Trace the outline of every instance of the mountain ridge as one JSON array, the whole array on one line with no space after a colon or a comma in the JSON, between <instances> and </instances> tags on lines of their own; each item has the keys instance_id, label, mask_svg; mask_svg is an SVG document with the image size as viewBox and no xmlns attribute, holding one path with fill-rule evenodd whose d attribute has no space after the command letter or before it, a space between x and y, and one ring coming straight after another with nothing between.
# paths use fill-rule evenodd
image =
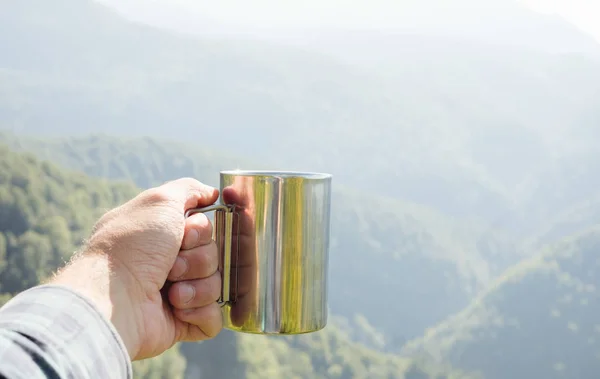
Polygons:
<instances>
[{"instance_id":1,"label":"mountain ridge","mask_svg":"<svg viewBox=\"0 0 600 379\"><path fill-rule=\"evenodd\" d=\"M596 292L599 285L600 263L598 252L600 245L600 224L596 224L541 250L537 255L514 266L502 275L463 310L430 329L422 338L409 342L403 349L402 355L410 356L417 352L468 370L476 370L489 379L542 377L547 378L593 378L600 366L599 350L596 343L600 327L594 317L600 309L600 304ZM522 297L524 293L536 300L529 300ZM542 337L545 342L541 345L537 343Z\"/></svg>"}]
</instances>

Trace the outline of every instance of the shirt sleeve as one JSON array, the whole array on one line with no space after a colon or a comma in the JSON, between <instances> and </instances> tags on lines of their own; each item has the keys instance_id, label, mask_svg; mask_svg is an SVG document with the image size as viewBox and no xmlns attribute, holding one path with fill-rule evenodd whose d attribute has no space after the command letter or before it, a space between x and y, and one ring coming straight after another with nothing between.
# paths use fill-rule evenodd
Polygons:
<instances>
[{"instance_id":1,"label":"shirt sleeve","mask_svg":"<svg viewBox=\"0 0 600 379\"><path fill-rule=\"evenodd\" d=\"M0 378L13 379L106 379L132 379L132 366L124 344L113 325L105 318L89 300L65 287L53 285L42 285L25 291L16 296L0 308Z\"/></svg>"}]
</instances>

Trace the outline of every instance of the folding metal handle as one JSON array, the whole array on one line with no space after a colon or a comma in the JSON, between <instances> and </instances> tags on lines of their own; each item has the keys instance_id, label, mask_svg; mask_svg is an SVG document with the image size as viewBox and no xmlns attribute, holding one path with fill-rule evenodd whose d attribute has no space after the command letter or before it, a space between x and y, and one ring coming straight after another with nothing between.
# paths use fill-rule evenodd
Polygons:
<instances>
[{"instance_id":1,"label":"folding metal handle","mask_svg":"<svg viewBox=\"0 0 600 379\"><path fill-rule=\"evenodd\" d=\"M234 205L213 204L213 205L201 208L196 208L188 210L185 214L185 218L197 213L207 213L215 210L215 215L213 231L213 237L218 247L219 251L220 267L222 283L221 295L217 302L222 306L228 302L235 302L235 293L232 297L231 292L232 283L231 281L232 271L232 253L234 218L236 214ZM237 283L237 269L236 272L236 278L235 283ZM236 254L239 251L236 245ZM238 240L236 234L236 241Z\"/></svg>"}]
</instances>

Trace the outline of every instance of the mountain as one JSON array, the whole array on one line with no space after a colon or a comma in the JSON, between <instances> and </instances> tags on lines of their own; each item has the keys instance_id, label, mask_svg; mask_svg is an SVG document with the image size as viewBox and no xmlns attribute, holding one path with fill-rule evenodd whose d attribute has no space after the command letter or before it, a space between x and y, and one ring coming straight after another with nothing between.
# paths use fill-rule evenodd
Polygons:
<instances>
[{"instance_id":1,"label":"mountain","mask_svg":"<svg viewBox=\"0 0 600 379\"><path fill-rule=\"evenodd\" d=\"M526 232L543 217L537 213L520 211L538 196L535 177L574 146L568 133L585 118L593 118L600 83L599 64L594 58L575 54L555 54L437 36L400 32L393 35L393 50L399 58L389 67L376 70L349 64L321 53L265 42L230 38L197 38L129 22L110 9L92 1L59 0L51 3L39 0L8 1L0 18L0 50L10 52L0 57L0 123L4 129L32 134L77 135L100 132L117 135L166 137L209 147L235 156L250 157L276 168L333 172L339 182L363 191L374 191L388 197L423 204L453 216L478 218L482 224L508 219L512 221L494 225L516 233ZM351 35L346 40L368 46L373 39L360 42L360 35Z\"/></svg>"},{"instance_id":2,"label":"mountain","mask_svg":"<svg viewBox=\"0 0 600 379\"><path fill-rule=\"evenodd\" d=\"M597 316L600 311L600 303L597 293L600 282L600 227L596 226L549 247L535 257L523 262L509 270L491 287L462 312L429 330L423 338L409 343L404 349L404 354L426 353L466 370L473 370L481 373L487 379L513 378L517 379L534 378L595 378L600 368L600 350L598 346L600 327Z\"/></svg>"},{"instance_id":3,"label":"mountain","mask_svg":"<svg viewBox=\"0 0 600 379\"><path fill-rule=\"evenodd\" d=\"M75 171L64 170L46 161L39 160L27 153L11 151L5 144L0 144L0 233L0 297L3 303L18 292L37 284L43 280L67 259L90 231L93 224L105 211L126 201L140 191L128 182L112 182L105 179L91 178ZM332 324L321 332L295 338L277 338L249 335L235 335L224 332L217 340L203 343L178 345L159 357L135 363L135 377L139 379L183 378L187 365L188 378L198 378L198 370L220 370L238 367L240 378L291 377L302 379L329 378L405 378L415 374L420 378L469 378L474 377L445 365L435 365L420 359L401 358L376 352L351 341L344 331ZM234 354L230 356L231 350L223 341L233 343ZM214 360L211 354L218 354L221 360ZM210 353L196 354L206 348Z\"/></svg>"},{"instance_id":4,"label":"mountain","mask_svg":"<svg viewBox=\"0 0 600 379\"><path fill-rule=\"evenodd\" d=\"M480 255L476 242L477 235L487 241L486 231L476 226L451 219L430 208L355 190L339 184L334 177L330 269L330 304L332 312L350 321L349 334L360 340L359 334L351 331L356 325L355 318L363 316L386 336L382 342L363 341L370 346L389 351L398 350L406 340L419 336L427 327L444 319L448 314L458 311L493 278L495 271L489 267L487 259ZM236 168L243 162L242 168L263 168L267 166L206 150L196 150L192 146L148 138L126 139L104 136L45 139L19 136L9 133L0 133L0 141L19 151L24 151L93 176L121 180L132 180L143 189L180 177L190 176L218 187L218 170ZM489 239L488 249L500 249L507 261L514 262L521 258L518 251L506 251L499 242L508 240L494 234L495 239ZM387 304L383 312L381 308L381 298L393 294L403 300Z\"/></svg>"}]
</instances>

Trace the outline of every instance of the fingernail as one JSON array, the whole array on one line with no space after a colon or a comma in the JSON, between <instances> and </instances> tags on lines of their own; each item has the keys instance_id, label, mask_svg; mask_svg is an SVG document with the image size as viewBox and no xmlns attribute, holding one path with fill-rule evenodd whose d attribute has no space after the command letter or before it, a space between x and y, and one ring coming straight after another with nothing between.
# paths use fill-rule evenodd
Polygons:
<instances>
[{"instance_id":1,"label":"fingernail","mask_svg":"<svg viewBox=\"0 0 600 379\"><path fill-rule=\"evenodd\" d=\"M193 299L195 295L195 291L194 287L188 284L183 284L179 286L179 292L180 298L184 303L188 303Z\"/></svg>"},{"instance_id":2,"label":"fingernail","mask_svg":"<svg viewBox=\"0 0 600 379\"><path fill-rule=\"evenodd\" d=\"M176 278L176 279L180 278L186 274L188 270L189 266L188 265L187 260L180 256L178 256L173 266L171 271L172 277Z\"/></svg>"},{"instance_id":3,"label":"fingernail","mask_svg":"<svg viewBox=\"0 0 600 379\"><path fill-rule=\"evenodd\" d=\"M189 230L185 238L184 245L185 249L190 249L194 247L197 243L199 237L199 233L196 229L192 229L190 230Z\"/></svg>"}]
</instances>

